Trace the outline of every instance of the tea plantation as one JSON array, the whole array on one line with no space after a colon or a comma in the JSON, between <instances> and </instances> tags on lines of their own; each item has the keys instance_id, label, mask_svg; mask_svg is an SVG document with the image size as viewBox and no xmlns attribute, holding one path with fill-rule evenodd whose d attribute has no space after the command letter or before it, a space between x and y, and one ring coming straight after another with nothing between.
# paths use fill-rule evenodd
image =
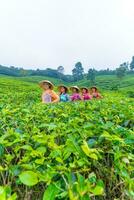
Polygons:
<instances>
[{"instance_id":1,"label":"tea plantation","mask_svg":"<svg viewBox=\"0 0 134 200\"><path fill-rule=\"evenodd\" d=\"M127 96L126 93L105 91L103 93L104 98L100 100L93 100L88 102L62 103L47 105L40 103L40 98L41 92L36 83L29 81L4 77L0 77L0 200L92 200L130 200L134 199L134 99Z\"/></svg>"}]
</instances>

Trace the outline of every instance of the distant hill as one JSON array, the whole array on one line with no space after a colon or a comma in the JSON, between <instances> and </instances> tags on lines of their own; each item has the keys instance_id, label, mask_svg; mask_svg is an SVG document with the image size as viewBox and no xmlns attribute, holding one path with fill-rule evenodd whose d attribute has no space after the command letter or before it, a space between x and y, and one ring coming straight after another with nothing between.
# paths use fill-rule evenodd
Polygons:
<instances>
[{"instance_id":1,"label":"distant hill","mask_svg":"<svg viewBox=\"0 0 134 200\"><path fill-rule=\"evenodd\" d=\"M102 89L108 90L112 90L113 89L114 91L114 87L116 90L116 86L117 87L121 89L127 89L127 88L131 89L133 88L134 90L134 74L130 75L126 75L122 80L120 80L114 75L107 75L97 76L96 78L95 85ZM82 80L76 83L80 86L90 86L92 85L90 81L88 80Z\"/></svg>"},{"instance_id":2,"label":"distant hill","mask_svg":"<svg viewBox=\"0 0 134 200\"><path fill-rule=\"evenodd\" d=\"M118 90L116 89L125 90L133 90L134 92L134 76L133 74L131 75L127 75L121 80L120 80L114 75L107 75L97 76L96 79L95 85L99 87L100 89L107 90ZM15 80L21 83L22 82L29 85L34 84L34 85L41 81L42 80L46 80L46 79L51 81L56 85L63 84L61 83L68 85L68 86L73 85L84 86L91 87L92 85L90 81L85 79L82 80L74 83L70 83L63 81L59 79L43 76L34 76L20 77L2 76L0 74L0 79L4 79L6 82L6 79L10 80L12 83ZM17 83L16 81L15 83Z\"/></svg>"}]
</instances>

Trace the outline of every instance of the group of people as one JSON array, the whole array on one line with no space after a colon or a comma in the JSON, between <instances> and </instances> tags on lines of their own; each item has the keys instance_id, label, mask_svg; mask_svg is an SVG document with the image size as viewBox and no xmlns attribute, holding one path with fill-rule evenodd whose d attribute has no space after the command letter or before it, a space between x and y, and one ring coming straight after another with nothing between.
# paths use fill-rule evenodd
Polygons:
<instances>
[{"instance_id":1,"label":"group of people","mask_svg":"<svg viewBox=\"0 0 134 200\"><path fill-rule=\"evenodd\" d=\"M54 87L53 83L47 80L44 80L39 83L39 84L42 89L43 89L42 98L42 102L45 103L54 103L61 102L78 101L87 101L92 99L95 98L97 99L102 98L102 97L98 90L96 86L94 86L89 89L87 87L83 87L79 88L78 86L73 86L69 88L67 86L63 85L58 86L58 88L59 94L58 94L54 91ZM72 93L70 96L69 93L69 89Z\"/></svg>"}]
</instances>

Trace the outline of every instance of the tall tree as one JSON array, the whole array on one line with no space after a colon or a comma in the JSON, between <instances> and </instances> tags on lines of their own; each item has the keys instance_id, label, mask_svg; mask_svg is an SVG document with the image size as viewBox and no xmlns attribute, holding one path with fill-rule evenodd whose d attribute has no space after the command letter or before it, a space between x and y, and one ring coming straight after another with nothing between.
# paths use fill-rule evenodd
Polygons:
<instances>
[{"instance_id":1,"label":"tall tree","mask_svg":"<svg viewBox=\"0 0 134 200\"><path fill-rule=\"evenodd\" d=\"M84 69L81 62L77 62L75 65L74 69L72 71L73 76L75 81L77 81L83 79L84 75Z\"/></svg>"},{"instance_id":2,"label":"tall tree","mask_svg":"<svg viewBox=\"0 0 134 200\"><path fill-rule=\"evenodd\" d=\"M88 70L87 79L91 81L92 84L96 83L95 82L95 77L96 73L95 75L95 69L90 68L90 69Z\"/></svg>"},{"instance_id":3,"label":"tall tree","mask_svg":"<svg viewBox=\"0 0 134 200\"><path fill-rule=\"evenodd\" d=\"M121 65L120 66L119 68L116 68L116 74L119 79L122 79L125 75L126 71L126 67L125 67Z\"/></svg>"},{"instance_id":4,"label":"tall tree","mask_svg":"<svg viewBox=\"0 0 134 200\"><path fill-rule=\"evenodd\" d=\"M63 66L59 66L57 69L58 72L62 74L64 74L64 67Z\"/></svg>"},{"instance_id":5,"label":"tall tree","mask_svg":"<svg viewBox=\"0 0 134 200\"><path fill-rule=\"evenodd\" d=\"M63 66L59 66L57 69L59 76L59 78L61 81L64 73L64 67Z\"/></svg>"},{"instance_id":6,"label":"tall tree","mask_svg":"<svg viewBox=\"0 0 134 200\"><path fill-rule=\"evenodd\" d=\"M127 72L129 69L129 63L127 62L125 62L121 64L120 67L122 67L126 69Z\"/></svg>"},{"instance_id":7,"label":"tall tree","mask_svg":"<svg viewBox=\"0 0 134 200\"><path fill-rule=\"evenodd\" d=\"M22 68L20 68L20 76L26 76L28 71Z\"/></svg>"},{"instance_id":8,"label":"tall tree","mask_svg":"<svg viewBox=\"0 0 134 200\"><path fill-rule=\"evenodd\" d=\"M134 57L133 55L132 60L130 64L130 70L132 70L133 72L134 68Z\"/></svg>"}]
</instances>

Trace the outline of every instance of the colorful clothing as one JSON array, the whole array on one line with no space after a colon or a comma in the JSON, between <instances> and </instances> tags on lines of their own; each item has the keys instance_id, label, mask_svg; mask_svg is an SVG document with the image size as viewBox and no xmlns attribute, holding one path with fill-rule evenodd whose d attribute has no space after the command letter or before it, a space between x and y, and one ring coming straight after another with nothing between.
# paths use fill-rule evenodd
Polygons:
<instances>
[{"instance_id":1,"label":"colorful clothing","mask_svg":"<svg viewBox=\"0 0 134 200\"><path fill-rule=\"evenodd\" d=\"M44 102L48 103L53 101L52 100L52 99L50 94L44 94L43 98Z\"/></svg>"},{"instance_id":2,"label":"colorful clothing","mask_svg":"<svg viewBox=\"0 0 134 200\"><path fill-rule=\"evenodd\" d=\"M45 103L54 102L58 102L59 100L59 98L57 94L52 90L48 90L44 92L42 96L42 101Z\"/></svg>"},{"instance_id":3,"label":"colorful clothing","mask_svg":"<svg viewBox=\"0 0 134 200\"><path fill-rule=\"evenodd\" d=\"M60 102L66 102L70 101L70 98L68 94L64 93L60 94Z\"/></svg>"},{"instance_id":4,"label":"colorful clothing","mask_svg":"<svg viewBox=\"0 0 134 200\"><path fill-rule=\"evenodd\" d=\"M81 100L81 97L79 93L75 93L71 96L71 100L74 101Z\"/></svg>"},{"instance_id":5,"label":"colorful clothing","mask_svg":"<svg viewBox=\"0 0 134 200\"><path fill-rule=\"evenodd\" d=\"M100 98L100 94L98 93L92 93L92 97L95 98Z\"/></svg>"},{"instance_id":6,"label":"colorful clothing","mask_svg":"<svg viewBox=\"0 0 134 200\"><path fill-rule=\"evenodd\" d=\"M84 101L89 100L91 99L91 96L87 93L83 94L82 93L83 100L86 100Z\"/></svg>"}]
</instances>

